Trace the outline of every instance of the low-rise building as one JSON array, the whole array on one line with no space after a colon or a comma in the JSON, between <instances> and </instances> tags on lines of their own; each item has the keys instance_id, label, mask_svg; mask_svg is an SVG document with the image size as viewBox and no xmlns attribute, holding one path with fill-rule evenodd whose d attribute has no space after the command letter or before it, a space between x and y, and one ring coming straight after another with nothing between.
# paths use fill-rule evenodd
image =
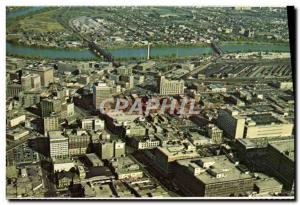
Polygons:
<instances>
[{"instance_id":1,"label":"low-rise building","mask_svg":"<svg viewBox=\"0 0 300 205\"><path fill-rule=\"evenodd\" d=\"M260 197L276 195L281 194L283 186L279 181L274 178L261 173L260 172L256 178L254 185L254 191L257 192L257 196L262 196Z\"/></svg>"},{"instance_id":2,"label":"low-rise building","mask_svg":"<svg viewBox=\"0 0 300 205\"><path fill-rule=\"evenodd\" d=\"M70 171L70 169L75 167L75 165L73 161L69 159L57 159L53 161L53 171L56 172L66 171L66 172Z\"/></svg>"},{"instance_id":3,"label":"low-rise building","mask_svg":"<svg viewBox=\"0 0 300 205\"><path fill-rule=\"evenodd\" d=\"M192 159L177 160L176 165L176 169L174 169L176 184L181 187L186 196L194 197L192 196L213 197L224 197L244 195L244 196L253 193L254 180L252 176L248 174L240 172L235 166L227 157L223 155L218 156Z\"/></svg>"},{"instance_id":4,"label":"low-rise building","mask_svg":"<svg viewBox=\"0 0 300 205\"><path fill-rule=\"evenodd\" d=\"M19 140L24 137L28 135L29 135L30 131L29 133L29 130L26 129L21 127L16 127L16 128L8 130L7 131L7 139L15 141L15 140Z\"/></svg>"},{"instance_id":5,"label":"low-rise building","mask_svg":"<svg viewBox=\"0 0 300 205\"><path fill-rule=\"evenodd\" d=\"M155 161L156 166L164 173L166 174L174 172L173 171L174 167L173 165L176 160L185 159L190 159L194 158L199 157L199 155L196 150L196 148L194 145L190 144L187 142L185 145L181 143L175 143L177 144L172 143L171 145L167 145L163 147L157 147L154 151L154 155L153 157Z\"/></svg>"},{"instance_id":6,"label":"low-rise building","mask_svg":"<svg viewBox=\"0 0 300 205\"><path fill-rule=\"evenodd\" d=\"M132 143L135 148L138 149L142 150L143 149L153 149L159 146L160 145L160 141L154 136L153 135L149 135L149 136L136 137L132 137Z\"/></svg>"},{"instance_id":7,"label":"low-rise building","mask_svg":"<svg viewBox=\"0 0 300 205\"><path fill-rule=\"evenodd\" d=\"M114 159L110 164L114 171L117 176L118 179L135 179L143 177L143 172L140 168L139 165L134 162L130 157L126 156L127 157L122 157Z\"/></svg>"},{"instance_id":8,"label":"low-rise building","mask_svg":"<svg viewBox=\"0 0 300 205\"><path fill-rule=\"evenodd\" d=\"M261 114L247 115L247 119L245 125L245 137L248 138L254 138L273 137L288 137L292 135L293 129L293 124L281 118L277 117L276 117L270 113L266 114Z\"/></svg>"},{"instance_id":9,"label":"low-rise building","mask_svg":"<svg viewBox=\"0 0 300 205\"><path fill-rule=\"evenodd\" d=\"M209 88L212 92L218 92L216 93L221 92L226 92L227 90L227 88L222 85L218 84L211 84L210 83Z\"/></svg>"},{"instance_id":10,"label":"low-rise building","mask_svg":"<svg viewBox=\"0 0 300 205\"><path fill-rule=\"evenodd\" d=\"M85 155L91 165L92 166L94 167L103 166L103 163L98 157L95 153L90 153Z\"/></svg>"},{"instance_id":11,"label":"low-rise building","mask_svg":"<svg viewBox=\"0 0 300 205\"><path fill-rule=\"evenodd\" d=\"M18 113L14 112L15 113L8 113L7 119L7 123L9 127L14 127L24 122L25 122L26 118L27 117L23 114Z\"/></svg>"},{"instance_id":12,"label":"low-rise building","mask_svg":"<svg viewBox=\"0 0 300 205\"><path fill-rule=\"evenodd\" d=\"M210 144L210 139L207 137L197 132L191 132L191 130L188 134L188 138L193 145L196 146Z\"/></svg>"}]
</instances>

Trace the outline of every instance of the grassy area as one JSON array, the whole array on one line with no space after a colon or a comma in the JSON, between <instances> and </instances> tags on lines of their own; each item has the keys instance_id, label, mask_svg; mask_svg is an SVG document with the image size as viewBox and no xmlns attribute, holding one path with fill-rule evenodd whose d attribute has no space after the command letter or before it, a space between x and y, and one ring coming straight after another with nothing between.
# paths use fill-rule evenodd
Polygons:
<instances>
[{"instance_id":1,"label":"grassy area","mask_svg":"<svg viewBox=\"0 0 300 205\"><path fill-rule=\"evenodd\" d=\"M19 22L20 26L21 29L26 31L41 32L39 33L47 32L51 32L64 31L65 29L55 20L56 10L51 10L53 11L50 11L34 15L34 16L27 17L22 20Z\"/></svg>"},{"instance_id":2,"label":"grassy area","mask_svg":"<svg viewBox=\"0 0 300 205\"><path fill-rule=\"evenodd\" d=\"M37 32L37 33L54 32L63 31L65 30L63 26L58 23L55 19L55 15L57 15L57 11L58 10L55 9L48 11L29 16L25 17L24 19L20 19L17 23L10 26L11 27L13 27L18 30Z\"/></svg>"}]
</instances>

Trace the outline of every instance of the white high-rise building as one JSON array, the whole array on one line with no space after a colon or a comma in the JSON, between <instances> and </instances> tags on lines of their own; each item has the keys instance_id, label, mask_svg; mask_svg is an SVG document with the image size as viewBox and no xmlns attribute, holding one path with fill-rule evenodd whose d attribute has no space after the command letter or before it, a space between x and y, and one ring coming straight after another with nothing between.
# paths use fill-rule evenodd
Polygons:
<instances>
[{"instance_id":1,"label":"white high-rise building","mask_svg":"<svg viewBox=\"0 0 300 205\"><path fill-rule=\"evenodd\" d=\"M231 109L227 108L229 109L221 110L220 109L219 113L217 121L217 126L223 130L228 136L234 139L241 138L243 138L245 126L246 117L244 116L239 115L239 113L237 110Z\"/></svg>"},{"instance_id":2,"label":"white high-rise building","mask_svg":"<svg viewBox=\"0 0 300 205\"><path fill-rule=\"evenodd\" d=\"M31 74L31 87L34 89L40 89L41 87L41 77L37 74Z\"/></svg>"},{"instance_id":3,"label":"white high-rise building","mask_svg":"<svg viewBox=\"0 0 300 205\"><path fill-rule=\"evenodd\" d=\"M63 136L61 131L50 131L48 132L49 138L50 152L50 156L53 160L54 159L64 158L68 156L68 138L64 136Z\"/></svg>"}]
</instances>

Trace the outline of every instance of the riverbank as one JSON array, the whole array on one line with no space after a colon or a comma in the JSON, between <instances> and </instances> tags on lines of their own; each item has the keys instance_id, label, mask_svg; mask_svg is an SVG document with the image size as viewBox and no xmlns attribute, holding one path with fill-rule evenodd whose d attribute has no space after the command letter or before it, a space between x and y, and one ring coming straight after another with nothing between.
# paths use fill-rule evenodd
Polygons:
<instances>
[{"instance_id":1,"label":"riverbank","mask_svg":"<svg viewBox=\"0 0 300 205\"><path fill-rule=\"evenodd\" d=\"M96 57L90 58L56 58L58 59L51 58L47 58L39 56L31 56L16 54L8 54L10 55L6 55L10 57L21 58L29 60L41 60L41 61L46 59L49 60L57 60L74 61L97 61L102 60L101 58L94 56Z\"/></svg>"},{"instance_id":2,"label":"riverbank","mask_svg":"<svg viewBox=\"0 0 300 205\"><path fill-rule=\"evenodd\" d=\"M221 41L217 43L219 46L234 45L246 45L244 44L251 45L270 45L285 46L289 46L289 42L280 42L276 41L272 42L264 41Z\"/></svg>"},{"instance_id":3,"label":"riverbank","mask_svg":"<svg viewBox=\"0 0 300 205\"><path fill-rule=\"evenodd\" d=\"M189 43L173 44L167 44L161 43L155 44L157 43L151 43L150 47L159 48L192 48L203 47L203 48L211 46L207 43L201 42L198 43ZM133 49L148 48L148 45L146 44L124 44L122 45L115 45L108 47L102 47L105 49L110 50L125 49Z\"/></svg>"},{"instance_id":4,"label":"riverbank","mask_svg":"<svg viewBox=\"0 0 300 205\"><path fill-rule=\"evenodd\" d=\"M11 39L5 41L7 42L14 45L18 47L27 47L35 49L49 49L61 51L67 50L68 51L84 51L89 50L88 48L84 47L71 47L73 48L67 47L54 47L50 46L34 45L29 45L20 43L15 41Z\"/></svg>"}]
</instances>

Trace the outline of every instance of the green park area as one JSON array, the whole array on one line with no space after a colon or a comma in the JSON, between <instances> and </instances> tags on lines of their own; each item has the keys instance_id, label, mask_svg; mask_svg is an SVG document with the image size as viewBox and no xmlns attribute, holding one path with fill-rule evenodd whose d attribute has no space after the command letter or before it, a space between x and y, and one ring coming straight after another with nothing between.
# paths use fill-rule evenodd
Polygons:
<instances>
[{"instance_id":1,"label":"green park area","mask_svg":"<svg viewBox=\"0 0 300 205\"><path fill-rule=\"evenodd\" d=\"M16 29L16 32L20 32L20 30L24 32L32 32L39 33L56 32L63 31L65 30L63 26L57 22L56 17L55 19L56 14L57 16L58 8L52 8L47 11L43 12L38 12L31 15L25 16L27 17L19 18L15 19L14 22L10 22L10 23L7 28L8 32L12 32Z\"/></svg>"}]
</instances>

